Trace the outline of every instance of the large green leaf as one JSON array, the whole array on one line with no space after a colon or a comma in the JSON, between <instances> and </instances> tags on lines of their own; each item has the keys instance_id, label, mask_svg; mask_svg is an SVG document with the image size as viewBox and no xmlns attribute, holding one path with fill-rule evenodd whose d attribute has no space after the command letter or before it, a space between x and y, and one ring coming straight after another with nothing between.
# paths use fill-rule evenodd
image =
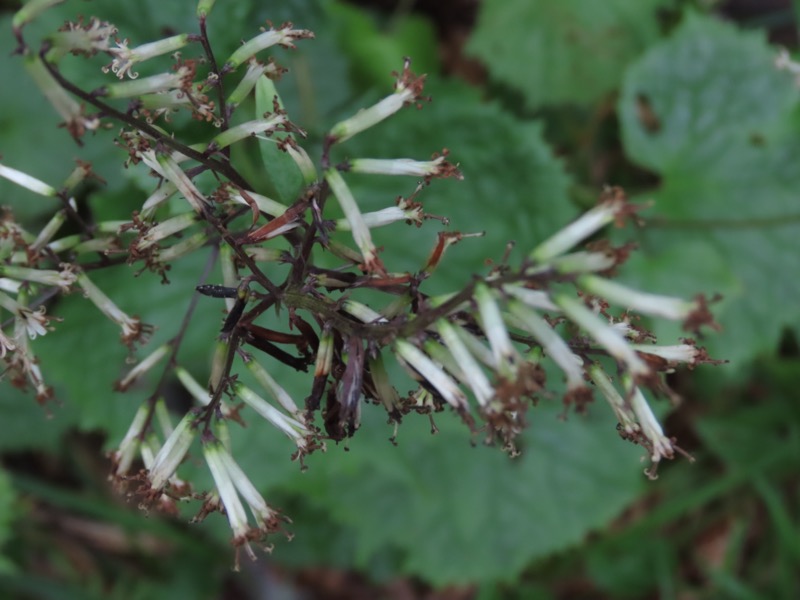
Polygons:
<instances>
[{"instance_id":1,"label":"large green leaf","mask_svg":"<svg viewBox=\"0 0 800 600\"><path fill-rule=\"evenodd\" d=\"M800 295L800 281L787 275L795 270L800 206L796 191L800 185L800 163L796 160L798 145L790 113L797 104L797 93L789 76L774 70L774 53L757 33L743 33L711 19L690 15L673 37L649 53L627 73L619 105L626 150L631 159L660 173L663 184L649 196L656 200L651 220L653 225L642 234L644 253L627 271L635 280L665 292L722 293L726 298L716 311L725 330L707 341L720 357L739 360L773 348L783 327L798 323L798 304L786 300ZM652 260L666 265L663 255L683 256L669 268L654 268Z\"/></svg>"},{"instance_id":2,"label":"large green leaf","mask_svg":"<svg viewBox=\"0 0 800 600\"><path fill-rule=\"evenodd\" d=\"M528 108L535 109L545 105L568 103L586 106L616 87L622 76L626 64L658 37L656 9L664 0L610 0L603 2L592 0L563 0L559 2L544 0L489 0L483 3L476 28L468 49L485 62L492 78L523 94Z\"/></svg>"}]
</instances>

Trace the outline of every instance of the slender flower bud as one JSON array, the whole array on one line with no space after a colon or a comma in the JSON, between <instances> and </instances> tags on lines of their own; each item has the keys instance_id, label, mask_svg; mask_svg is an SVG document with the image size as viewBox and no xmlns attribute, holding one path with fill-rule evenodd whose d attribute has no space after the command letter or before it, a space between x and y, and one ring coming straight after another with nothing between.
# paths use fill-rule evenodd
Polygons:
<instances>
[{"instance_id":1,"label":"slender flower bud","mask_svg":"<svg viewBox=\"0 0 800 600\"><path fill-rule=\"evenodd\" d=\"M70 265L64 263L62 271L47 270L0 264L0 275L21 281L33 282L51 286L56 286L65 292L69 291L71 287L77 280L77 276L73 271Z\"/></svg>"},{"instance_id":2,"label":"slender flower bud","mask_svg":"<svg viewBox=\"0 0 800 600\"><path fill-rule=\"evenodd\" d=\"M514 377L520 358L512 343L493 291L483 283L478 283L475 287L474 298L478 306L482 328L489 342L492 352L495 367L506 377Z\"/></svg>"},{"instance_id":3,"label":"slender flower bud","mask_svg":"<svg viewBox=\"0 0 800 600\"><path fill-rule=\"evenodd\" d=\"M548 263L536 265L525 270L526 274L530 276L545 272L552 271L563 274L572 274L605 271L615 266L617 262L614 256L604 252L593 252L580 251L554 257Z\"/></svg>"},{"instance_id":4,"label":"slender flower bud","mask_svg":"<svg viewBox=\"0 0 800 600\"><path fill-rule=\"evenodd\" d=\"M289 122L285 114L274 114L269 117L246 122L220 133L211 140L208 146L217 149L222 149L248 137L266 133L268 134L276 131Z\"/></svg>"},{"instance_id":5,"label":"slender flower bud","mask_svg":"<svg viewBox=\"0 0 800 600\"><path fill-rule=\"evenodd\" d=\"M196 14L198 18L205 18L210 12L215 4L215 0L199 0L196 10Z\"/></svg>"},{"instance_id":6,"label":"slender flower bud","mask_svg":"<svg viewBox=\"0 0 800 600\"><path fill-rule=\"evenodd\" d=\"M691 366L695 365L704 360L709 360L704 350L692 344L684 344L665 346L646 344L631 344L631 347L635 350L642 353L659 357L671 363L687 363Z\"/></svg>"},{"instance_id":7,"label":"slender flower bud","mask_svg":"<svg viewBox=\"0 0 800 600\"><path fill-rule=\"evenodd\" d=\"M31 0L24 4L14 15L12 22L12 26L15 32L19 31L23 27L31 22L48 9L64 2L66 0Z\"/></svg>"},{"instance_id":8,"label":"slender flower bud","mask_svg":"<svg viewBox=\"0 0 800 600\"><path fill-rule=\"evenodd\" d=\"M168 438L155 457L152 466L149 470L150 483L153 490L160 490L164 488L169 478L173 476L187 454L196 434L196 429L195 425L196 415L190 411L181 420Z\"/></svg>"},{"instance_id":9,"label":"slender flower bud","mask_svg":"<svg viewBox=\"0 0 800 600\"><path fill-rule=\"evenodd\" d=\"M620 194L613 194L610 198L602 202L538 246L530 254L530 258L537 263L546 263L570 249L619 217L627 208L626 199Z\"/></svg>"},{"instance_id":10,"label":"slender flower bud","mask_svg":"<svg viewBox=\"0 0 800 600\"><path fill-rule=\"evenodd\" d=\"M200 231L166 248L160 249L156 261L162 264L167 264L185 256L189 255L201 248L208 242L209 238L208 234L204 231Z\"/></svg>"},{"instance_id":11,"label":"slender flower bud","mask_svg":"<svg viewBox=\"0 0 800 600\"><path fill-rule=\"evenodd\" d=\"M271 405L261 397L243 384L237 383L235 386L235 394L260 415L286 434L298 447L301 452L307 451L310 432L304 424L293 418L285 415Z\"/></svg>"},{"instance_id":12,"label":"slender flower bud","mask_svg":"<svg viewBox=\"0 0 800 600\"><path fill-rule=\"evenodd\" d=\"M294 41L300 39L314 38L313 32L301 29L297 30L292 28L292 23L286 23L278 29L271 28L245 43L231 55L225 64L235 69L260 51L275 45L280 45L286 48L295 48Z\"/></svg>"},{"instance_id":13,"label":"slender flower bud","mask_svg":"<svg viewBox=\"0 0 800 600\"><path fill-rule=\"evenodd\" d=\"M642 433L650 443L651 461L656 465L663 458L673 459L675 448L671 440L664 435L661 426L638 386L634 386L632 392L630 402L633 411L641 428ZM652 469L648 474L653 473ZM629 386L631 381L627 381Z\"/></svg>"},{"instance_id":14,"label":"slender flower bud","mask_svg":"<svg viewBox=\"0 0 800 600\"><path fill-rule=\"evenodd\" d=\"M417 373L433 387L442 397L449 404L460 411L467 412L468 408L467 398L455 382L447 373L420 350L410 343L403 340L397 340L394 344L395 351L402 363Z\"/></svg>"},{"instance_id":15,"label":"slender flower bud","mask_svg":"<svg viewBox=\"0 0 800 600\"><path fill-rule=\"evenodd\" d=\"M346 312L362 322L367 323L384 323L388 320L380 314L364 304L350 299L346 299L341 304L341 308Z\"/></svg>"},{"instance_id":16,"label":"slender flower bud","mask_svg":"<svg viewBox=\"0 0 800 600\"><path fill-rule=\"evenodd\" d=\"M125 344L128 345L140 340L152 331L152 327L143 324L138 317L130 317L118 308L88 277L84 272L77 276L77 283L84 291L85 296L93 302L103 314L116 323L122 328L122 339Z\"/></svg>"},{"instance_id":17,"label":"slender flower bud","mask_svg":"<svg viewBox=\"0 0 800 600\"><path fill-rule=\"evenodd\" d=\"M230 94L226 102L227 106L231 108L235 108L249 96L260 77L269 71L275 69L274 63L263 63L251 58L248 62L247 71L235 88Z\"/></svg>"},{"instance_id":18,"label":"slender flower bud","mask_svg":"<svg viewBox=\"0 0 800 600\"><path fill-rule=\"evenodd\" d=\"M493 389L488 379L483 372L480 365L458 335L454 326L444 319L440 319L436 325L437 330L443 341L452 354L463 373L466 381L478 402L482 407L486 407L494 395Z\"/></svg>"},{"instance_id":19,"label":"slender flower bud","mask_svg":"<svg viewBox=\"0 0 800 600\"><path fill-rule=\"evenodd\" d=\"M212 360L211 373L209 378L208 389L211 394L215 393L222 381L225 374L225 370L230 346L228 337L218 338L215 344L214 354ZM199 386L189 374L184 370L186 381L181 380L187 388L191 385L193 390L197 391ZM204 393L201 402L205 405L210 401L209 393Z\"/></svg>"},{"instance_id":20,"label":"slender flower bud","mask_svg":"<svg viewBox=\"0 0 800 600\"><path fill-rule=\"evenodd\" d=\"M598 363L593 363L587 370L587 372L603 396L608 402L615 414L618 422L622 428L627 437L635 437L640 428L630 403L619 393L608 376L603 369Z\"/></svg>"},{"instance_id":21,"label":"slender flower bud","mask_svg":"<svg viewBox=\"0 0 800 600\"><path fill-rule=\"evenodd\" d=\"M359 173L410 176L428 178L440 178L453 177L462 181L463 176L454 165L446 161L446 154L429 161L418 161L404 158L396 159L372 159L364 158L348 160L347 171Z\"/></svg>"},{"instance_id":22,"label":"slender flower bud","mask_svg":"<svg viewBox=\"0 0 800 600\"><path fill-rule=\"evenodd\" d=\"M0 332L0 358L5 358L8 352L12 352L16 350L17 346L13 340L7 336L5 334L1 329Z\"/></svg>"},{"instance_id":23,"label":"slender flower bud","mask_svg":"<svg viewBox=\"0 0 800 600\"><path fill-rule=\"evenodd\" d=\"M233 254L233 249L227 244L223 244L220 249L220 265L223 277L223 285L237 289L240 282ZM231 298L225 298L226 309L229 314L232 311L238 299L231 296Z\"/></svg>"},{"instance_id":24,"label":"slender flower bud","mask_svg":"<svg viewBox=\"0 0 800 600\"><path fill-rule=\"evenodd\" d=\"M285 213L288 208L287 206L270 198L251 191L245 192L246 198L241 192L237 191L231 193L229 197L232 201L249 206L251 205L251 201L255 203L259 211L274 217L277 217Z\"/></svg>"},{"instance_id":25,"label":"slender flower bud","mask_svg":"<svg viewBox=\"0 0 800 600\"><path fill-rule=\"evenodd\" d=\"M303 182L308 186L318 180L318 172L313 162L305 150L300 146L296 144L286 144L285 148L286 152L293 160L297 166L303 178Z\"/></svg>"},{"instance_id":26,"label":"slender flower bud","mask_svg":"<svg viewBox=\"0 0 800 600\"><path fill-rule=\"evenodd\" d=\"M396 389L391 384L381 354L374 356L367 356L367 361L372 382L377 399L381 401L386 411L395 422L399 422L401 416L400 409L401 403L399 395Z\"/></svg>"},{"instance_id":27,"label":"slender flower bud","mask_svg":"<svg viewBox=\"0 0 800 600\"><path fill-rule=\"evenodd\" d=\"M613 304L616 304L628 309L655 316L680 321L684 321L700 308L696 301L687 301L681 298L663 296L639 291L594 275L584 275L576 279L577 285L587 292L599 296Z\"/></svg>"},{"instance_id":28,"label":"slender flower bud","mask_svg":"<svg viewBox=\"0 0 800 600\"><path fill-rule=\"evenodd\" d=\"M125 391L142 375L151 369L163 358L168 354L171 348L170 344L164 344L158 348L139 363L120 380L115 384L114 389L118 391Z\"/></svg>"},{"instance_id":29,"label":"slender flower bud","mask_svg":"<svg viewBox=\"0 0 800 600\"><path fill-rule=\"evenodd\" d=\"M204 389L192 376L184 367L176 367L175 373L181 383L194 399L204 406L209 404L211 398L208 390Z\"/></svg>"},{"instance_id":30,"label":"slender flower bud","mask_svg":"<svg viewBox=\"0 0 800 600\"><path fill-rule=\"evenodd\" d=\"M556 333L554 329L531 308L526 306L520 300L511 300L508 304L508 309L521 327L533 335L542 346L545 352L558 366L565 374L567 381L568 392L586 388L583 376L583 362L581 358L574 354L562 337Z\"/></svg>"},{"instance_id":31,"label":"slender flower bud","mask_svg":"<svg viewBox=\"0 0 800 600\"><path fill-rule=\"evenodd\" d=\"M137 250L143 250L154 245L165 238L181 231L193 225L197 222L197 215L193 212L188 212L173 217L155 225L142 235L136 243Z\"/></svg>"},{"instance_id":32,"label":"slender flower bud","mask_svg":"<svg viewBox=\"0 0 800 600\"><path fill-rule=\"evenodd\" d=\"M582 302L566 295L559 295L553 299L568 318L576 324L586 330L593 339L602 346L615 358L625 364L635 378L645 378L651 375L651 371L647 365L636 353L625 338L621 335L606 322L584 306Z\"/></svg>"},{"instance_id":33,"label":"slender flower bud","mask_svg":"<svg viewBox=\"0 0 800 600\"><path fill-rule=\"evenodd\" d=\"M24 65L37 86L64 121L67 131L77 140L81 138L87 130L94 131L100 126L99 116L95 115L88 117L83 114L83 108L60 86L47 69L37 54L28 54L24 60Z\"/></svg>"},{"instance_id":34,"label":"slender flower bud","mask_svg":"<svg viewBox=\"0 0 800 600\"><path fill-rule=\"evenodd\" d=\"M131 70L134 65L157 56L172 53L184 47L189 41L189 34L180 34L168 38L144 44L132 49L128 49L128 40L118 41L116 47L108 51L114 57L113 62L103 68L103 72L111 71L121 80L127 74L130 79L138 78L138 73Z\"/></svg>"},{"instance_id":35,"label":"slender flower bud","mask_svg":"<svg viewBox=\"0 0 800 600\"><path fill-rule=\"evenodd\" d=\"M301 412L294 401L285 389L278 384L275 380L258 361L251 359L246 362L246 365L256 380L270 395L275 400L280 404L282 408L292 415L299 416Z\"/></svg>"},{"instance_id":36,"label":"slender flower bud","mask_svg":"<svg viewBox=\"0 0 800 600\"><path fill-rule=\"evenodd\" d=\"M362 214L363 222L370 229L387 225L400 221L410 221L421 225L423 218L422 205L416 205L408 208L396 206ZM352 231L351 225L348 219L345 218L336 220L336 231Z\"/></svg>"},{"instance_id":37,"label":"slender flower bud","mask_svg":"<svg viewBox=\"0 0 800 600\"><path fill-rule=\"evenodd\" d=\"M529 307L540 310L556 312L560 311L559 307L552 301L548 292L541 290L535 290L512 284L503 286L503 292L512 297L519 300Z\"/></svg>"},{"instance_id":38,"label":"slender flower bud","mask_svg":"<svg viewBox=\"0 0 800 600\"><path fill-rule=\"evenodd\" d=\"M146 422L150 407L146 404L142 404L137 411L131 424L123 439L120 443L118 449L111 454L111 458L113 466L114 476L119 477L128 473L134 459L140 450L143 428Z\"/></svg>"},{"instance_id":39,"label":"slender flower bud","mask_svg":"<svg viewBox=\"0 0 800 600\"><path fill-rule=\"evenodd\" d=\"M30 252L38 252L48 244L67 219L67 214L65 209L58 210L44 227L40 231L35 240L30 246ZM76 211L77 207L71 198L70 205Z\"/></svg>"},{"instance_id":40,"label":"slender flower bud","mask_svg":"<svg viewBox=\"0 0 800 600\"><path fill-rule=\"evenodd\" d=\"M159 205L168 199L177 192L177 186L170 181L164 181L160 187L151 194L142 206L140 213L142 218L146 220L151 218Z\"/></svg>"},{"instance_id":41,"label":"slender flower bud","mask_svg":"<svg viewBox=\"0 0 800 600\"><path fill-rule=\"evenodd\" d=\"M194 209L198 213L202 213L207 201L205 197L186 174L178 165L173 158L165 155L157 156L157 161L161 172L166 179L173 183Z\"/></svg>"},{"instance_id":42,"label":"slender flower bud","mask_svg":"<svg viewBox=\"0 0 800 600\"><path fill-rule=\"evenodd\" d=\"M279 514L268 507L262 496L235 461L229 451L217 440L203 441L203 454L213 478L221 501L233 533L233 545L238 548L243 546L251 560L256 558L248 542L254 539L259 539L279 529ZM257 526L255 529L250 527L241 499L245 500L253 516ZM239 569L238 554L235 569Z\"/></svg>"},{"instance_id":43,"label":"slender flower bud","mask_svg":"<svg viewBox=\"0 0 800 600\"><path fill-rule=\"evenodd\" d=\"M417 77L409 69L410 61L406 60L403 70L397 77L394 93L368 108L360 110L356 115L335 125L331 130L330 137L334 142L342 142L382 121L400 110L404 106L419 100L423 89L425 76Z\"/></svg>"},{"instance_id":44,"label":"slender flower bud","mask_svg":"<svg viewBox=\"0 0 800 600\"><path fill-rule=\"evenodd\" d=\"M23 172L4 165L0 163L0 176L11 181L16 184L29 190L37 194L48 197L55 197L57 194L57 190L51 186Z\"/></svg>"},{"instance_id":45,"label":"slender flower bud","mask_svg":"<svg viewBox=\"0 0 800 600\"><path fill-rule=\"evenodd\" d=\"M341 175L335 168L330 168L325 171L325 178L344 213L352 232L353 238L363 257L364 265L368 272L384 271L383 266L377 255L377 251L372 240L369 228L365 222L356 201Z\"/></svg>"}]
</instances>

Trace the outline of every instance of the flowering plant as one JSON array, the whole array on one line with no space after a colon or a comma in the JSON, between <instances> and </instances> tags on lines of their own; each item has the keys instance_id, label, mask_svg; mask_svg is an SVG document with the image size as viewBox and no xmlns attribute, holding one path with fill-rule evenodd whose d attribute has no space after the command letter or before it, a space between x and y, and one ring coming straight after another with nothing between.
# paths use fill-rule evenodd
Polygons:
<instances>
[{"instance_id":1,"label":"flowering plant","mask_svg":"<svg viewBox=\"0 0 800 600\"><path fill-rule=\"evenodd\" d=\"M452 245L483 234L450 230L448 220L426 212L422 200L433 179L463 179L454 151L443 149L428 160L405 158L337 158L352 138L411 107L423 108L425 76L415 74L406 59L388 96L333 125L321 141L318 162L302 144L308 133L289 119L275 85L285 70L262 52L276 46L291 48L314 35L289 23L267 27L221 62L213 49L205 26L213 1L197 4L198 30L131 47L112 24L94 18L68 23L36 49L25 42L25 27L54 1L29 2L14 18L14 31L25 67L79 145L91 133L119 126L116 142L127 154L126 167L144 170L158 181L136 211L119 220L85 222L74 193L93 171L82 162L58 189L3 162L0 175L38 194L58 199L62 208L36 233L5 212L1 228L0 305L11 314L0 335L7 376L18 387L32 386L42 404L53 396L30 341L55 329L54 298L74 291L83 295L120 328L122 341L136 358L154 330L139 317L127 315L94 281L94 273L122 261L160 276L165 283L179 258L211 248L206 270L198 274L196 291L184 318L169 341L145 354L115 385L120 392L140 384L144 375L159 367L161 374L112 456L115 483L140 497L144 506L175 510L178 500L200 499L199 520L218 510L229 519L235 546L253 554L249 544L283 529L288 518L269 506L233 456L231 422L244 423L256 413L293 441L296 460L355 435L369 404L381 405L395 429L411 414L433 415L453 411L472 432L514 456L531 407L561 390L565 410L584 411L595 395L605 400L617 418L619 435L643 447L651 464L645 473L654 478L659 462L683 452L660 425L644 393L675 397L664 378L677 367L713 362L691 337L661 346L639 320L639 315L677 321L692 335L715 326L703 295L687 301L638 291L611 280L634 249L594 238L606 226L636 219L637 208L617 186L603 190L595 207L529 249L516 265L508 255L463 287L441 295L428 292ZM373 240L375 229L395 224L417 225L434 218L443 224L426 261L412 271L397 271ZM216 338L206 340L213 354L208 381L201 384L177 358L201 295L224 301L226 314ZM379 210L366 212L347 182L352 174L414 177L414 192ZM271 197L242 174L235 148L255 139L266 145L263 180L289 179L280 198ZM100 69L109 81L89 91L66 76L62 66L70 54L91 58L99 54L111 57ZM202 493L177 474L197 439L215 487ZM307 396L299 403L271 372L277 362L309 373ZM167 386L176 379L196 403L174 426L165 399ZM203 124L204 141L188 144L170 126L184 112ZM170 54L175 59L170 71L140 76L139 70ZM405 371L416 387L404 396L393 382L394 364ZM563 374L558 382L544 374L548 362ZM242 108L255 103L255 119L240 119ZM208 283L208 274L218 264L222 281ZM275 309L281 325L269 323L264 315ZM200 48L200 58L182 57L192 46ZM62 234L68 222L78 232Z\"/></svg>"}]
</instances>

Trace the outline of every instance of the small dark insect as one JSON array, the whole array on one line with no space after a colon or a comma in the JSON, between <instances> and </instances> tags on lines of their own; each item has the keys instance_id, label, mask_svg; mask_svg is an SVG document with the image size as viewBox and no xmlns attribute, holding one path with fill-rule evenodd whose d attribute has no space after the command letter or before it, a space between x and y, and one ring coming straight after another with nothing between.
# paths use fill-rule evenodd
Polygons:
<instances>
[{"instance_id":1,"label":"small dark insect","mask_svg":"<svg viewBox=\"0 0 800 600\"><path fill-rule=\"evenodd\" d=\"M196 286L196 291L206 296L218 298L236 298L238 293L238 288L212 284L205 285Z\"/></svg>"}]
</instances>

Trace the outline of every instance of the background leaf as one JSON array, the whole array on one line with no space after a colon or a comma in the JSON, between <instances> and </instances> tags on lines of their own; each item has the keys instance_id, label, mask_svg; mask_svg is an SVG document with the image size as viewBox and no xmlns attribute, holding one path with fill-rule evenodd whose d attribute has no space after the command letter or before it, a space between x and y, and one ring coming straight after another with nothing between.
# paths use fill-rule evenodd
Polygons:
<instances>
[{"instance_id":1,"label":"background leaf","mask_svg":"<svg viewBox=\"0 0 800 600\"><path fill-rule=\"evenodd\" d=\"M487 0L482 5L476 29L467 49L484 62L494 80L522 94L528 109L536 109L546 105L565 103L586 106L612 90L620 81L626 64L657 38L659 33L655 9L665 3L661 0L611 0L600 3L590 0L564 0L557 2L542 0Z\"/></svg>"},{"instance_id":2,"label":"background leaf","mask_svg":"<svg viewBox=\"0 0 800 600\"><path fill-rule=\"evenodd\" d=\"M668 291L684 293L694 285L694 292L721 293L726 297L718 312L724 331L707 342L718 356L737 361L774 346L783 327L798 322L798 306L784 299L800 295L800 284L785 275L795 263L800 209L796 193L800 175L791 111L796 108L798 96L790 77L773 67L775 54L757 33L745 33L711 19L691 14L669 40L652 49L627 72L619 104L625 149L631 159L657 171L663 180L660 187L644 197L654 198L653 225L643 232L640 239L645 251L633 261L627 274L638 282ZM681 254L685 258L670 270L654 268L644 263L664 252ZM693 258L680 249L688 243L697 249ZM649 119L643 119L642 110L651 112Z\"/></svg>"}]
</instances>

